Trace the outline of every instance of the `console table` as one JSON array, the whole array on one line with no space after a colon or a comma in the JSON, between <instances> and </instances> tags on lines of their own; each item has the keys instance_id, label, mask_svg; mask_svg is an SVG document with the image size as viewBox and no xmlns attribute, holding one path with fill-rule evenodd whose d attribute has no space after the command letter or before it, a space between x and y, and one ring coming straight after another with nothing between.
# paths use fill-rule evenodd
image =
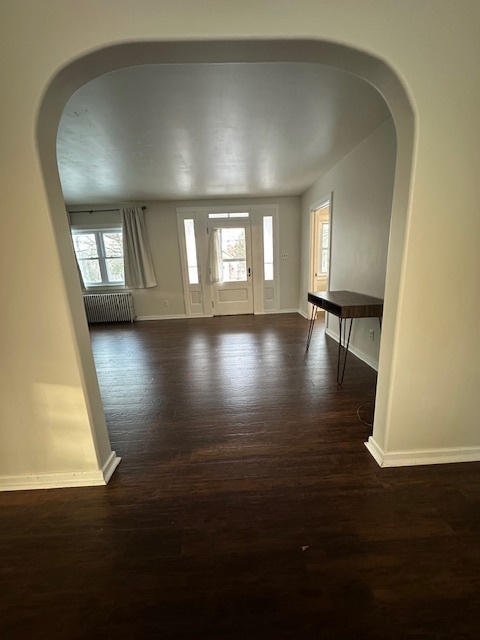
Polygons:
<instances>
[{"instance_id":1,"label":"console table","mask_svg":"<svg viewBox=\"0 0 480 640\"><path fill-rule=\"evenodd\" d=\"M326 291L324 292L308 292L308 300L314 307L310 321L306 347L307 351L309 347L318 310L322 309L338 317L339 321L339 343L337 365L337 382L340 386L343 382L353 321L355 318L378 317L381 329L383 310L383 300L381 299L349 291ZM346 341L346 322L350 318L348 337ZM343 366L341 366L342 352L344 353L343 360Z\"/></svg>"}]
</instances>

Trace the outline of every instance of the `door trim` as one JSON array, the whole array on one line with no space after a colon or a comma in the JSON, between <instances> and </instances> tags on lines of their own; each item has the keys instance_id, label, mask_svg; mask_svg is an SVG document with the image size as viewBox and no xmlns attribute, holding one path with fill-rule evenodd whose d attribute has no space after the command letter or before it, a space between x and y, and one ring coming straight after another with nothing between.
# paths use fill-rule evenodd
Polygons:
<instances>
[{"instance_id":1,"label":"door trim","mask_svg":"<svg viewBox=\"0 0 480 640\"><path fill-rule=\"evenodd\" d=\"M327 195L311 204L310 207L310 245L309 268L309 290L313 292L314 288L315 278L314 273L315 257L314 253L315 245L315 215L316 211L324 207L329 203L329 262L328 285L328 289L330 289L331 275L331 263L332 241L333 219L333 191Z\"/></svg>"},{"instance_id":2,"label":"door trim","mask_svg":"<svg viewBox=\"0 0 480 640\"><path fill-rule=\"evenodd\" d=\"M253 314L275 313L280 311L280 229L279 204L244 205L181 207L176 208L185 310L187 317L213 317L212 303L213 299L212 287L208 277L208 237L207 230L209 213L230 213L249 212L251 235L251 247L253 302ZM199 273L203 304L203 314L190 312L188 275L186 271L185 242L183 231L183 222L184 218L193 218L195 222L195 230ZM266 214L273 217L274 233L274 281L265 281L263 277L263 218ZM267 287L273 291L274 301L273 307L265 310L265 291Z\"/></svg>"},{"instance_id":3,"label":"door trim","mask_svg":"<svg viewBox=\"0 0 480 640\"><path fill-rule=\"evenodd\" d=\"M324 208L328 203L329 209L329 260L328 283L327 290L330 290L331 281L332 247L333 213L333 200L334 194L332 190L331 192L318 200L313 202L310 206L310 241L309 270L309 291L314 291L316 279L315 276L315 264L316 258L315 254L316 244L316 222L315 218L317 210ZM307 312L309 319L315 311L313 305L307 305L312 308ZM329 314L325 311L325 326L328 327Z\"/></svg>"}]
</instances>

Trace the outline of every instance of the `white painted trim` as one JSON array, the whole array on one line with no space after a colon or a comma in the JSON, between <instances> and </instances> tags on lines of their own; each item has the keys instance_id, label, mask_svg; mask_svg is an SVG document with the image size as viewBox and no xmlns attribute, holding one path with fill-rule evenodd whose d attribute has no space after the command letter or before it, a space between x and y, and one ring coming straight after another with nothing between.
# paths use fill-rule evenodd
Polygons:
<instances>
[{"instance_id":1,"label":"white painted trim","mask_svg":"<svg viewBox=\"0 0 480 640\"><path fill-rule=\"evenodd\" d=\"M242 220L247 221L251 231L251 257L253 312L256 316L261 314L265 304L264 295L265 282L263 278L263 215L272 215L274 220L274 278L273 282L275 306L278 307L281 289L280 274L280 207L277 202L269 204L255 204L215 206L181 207L176 207L177 219L177 227L179 239L183 231L178 220L182 220L186 217L193 217L196 222L196 228L204 225L205 231L215 222L207 217L209 213L228 213L249 212L249 217ZM201 236L196 236L197 244L197 256L199 260L199 275L202 286L202 292L204 311L213 302L213 291L208 276L209 272L208 257L208 239L203 245ZM184 260L182 256L182 276L184 287L185 306L187 311L187 317L194 317L188 314L189 303L186 291L188 277L184 270ZM241 224L241 219L227 219L222 219L222 224L234 226ZM180 253L184 250L182 242L180 242ZM264 312L276 311L275 308ZM256 224L260 224L261 228L257 228ZM207 313L205 317L211 317Z\"/></svg>"},{"instance_id":2,"label":"white painted trim","mask_svg":"<svg viewBox=\"0 0 480 640\"><path fill-rule=\"evenodd\" d=\"M363 352L350 343L349 348L349 352L350 352L364 362L373 369L378 372L378 362L374 360ZM330 329L326 327L325 332L326 334L337 342L339 341L339 337L337 333L334 332Z\"/></svg>"},{"instance_id":3,"label":"white painted trim","mask_svg":"<svg viewBox=\"0 0 480 640\"><path fill-rule=\"evenodd\" d=\"M366 447L379 466L382 467L383 463L384 454L373 438L373 436L370 436L367 442L364 443Z\"/></svg>"},{"instance_id":4,"label":"white painted trim","mask_svg":"<svg viewBox=\"0 0 480 640\"><path fill-rule=\"evenodd\" d=\"M219 206L201 206L177 207L175 212L182 214L192 214L193 212L208 213L234 213L247 212L250 214L266 208L277 206L277 204L258 204L232 205Z\"/></svg>"},{"instance_id":5,"label":"white painted trim","mask_svg":"<svg viewBox=\"0 0 480 640\"><path fill-rule=\"evenodd\" d=\"M102 472L104 480L104 484L108 484L109 480L120 463L122 459L120 456L119 458L113 450L105 463L102 468Z\"/></svg>"},{"instance_id":6,"label":"white painted trim","mask_svg":"<svg viewBox=\"0 0 480 640\"><path fill-rule=\"evenodd\" d=\"M258 312L255 312L254 316L255 315L268 315L279 314L294 313L298 313L302 315L303 315L301 311L298 309L275 309L270 310L266 310Z\"/></svg>"},{"instance_id":7,"label":"white painted trim","mask_svg":"<svg viewBox=\"0 0 480 640\"><path fill-rule=\"evenodd\" d=\"M189 316L185 314L181 314L175 315L163 315L141 316L136 316L136 321L164 320L175 319L179 319L210 318L215 316L212 314L197 314ZM264 311L256 312L252 315L268 315L277 314L294 313L298 313L304 317L307 317L303 312L296 308L291 309L269 310Z\"/></svg>"},{"instance_id":8,"label":"white painted trim","mask_svg":"<svg viewBox=\"0 0 480 640\"><path fill-rule=\"evenodd\" d=\"M0 491L9 491L60 488L92 486L101 486L107 484L116 468L122 459L116 456L115 452L112 452L107 461L101 470L69 472L32 474L17 476L0 476Z\"/></svg>"},{"instance_id":9,"label":"white painted trim","mask_svg":"<svg viewBox=\"0 0 480 640\"><path fill-rule=\"evenodd\" d=\"M188 316L185 314L173 314L171 315L156 315L140 316L136 316L136 321L164 320L173 319L184 319L188 317L209 317L202 314L200 314L193 316Z\"/></svg>"},{"instance_id":10,"label":"white painted trim","mask_svg":"<svg viewBox=\"0 0 480 640\"><path fill-rule=\"evenodd\" d=\"M474 462L480 462L480 447L463 447L436 449L419 450L388 452L384 452L375 441L371 435L365 445L381 468L392 467L455 463Z\"/></svg>"},{"instance_id":11,"label":"white painted trim","mask_svg":"<svg viewBox=\"0 0 480 640\"><path fill-rule=\"evenodd\" d=\"M333 191L330 191L328 194L312 203L310 206L310 210L311 212L325 207L330 204L330 203L333 198Z\"/></svg>"},{"instance_id":12,"label":"white painted trim","mask_svg":"<svg viewBox=\"0 0 480 640\"><path fill-rule=\"evenodd\" d=\"M299 308L298 312L301 316L308 320L310 320L310 319L307 313L300 309Z\"/></svg>"}]
</instances>

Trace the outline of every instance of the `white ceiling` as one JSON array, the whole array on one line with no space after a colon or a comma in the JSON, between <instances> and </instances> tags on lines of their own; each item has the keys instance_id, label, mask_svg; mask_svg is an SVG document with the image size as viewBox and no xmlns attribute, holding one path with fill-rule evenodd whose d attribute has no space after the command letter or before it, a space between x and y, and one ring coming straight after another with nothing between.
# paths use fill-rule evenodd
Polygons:
<instances>
[{"instance_id":1,"label":"white ceiling","mask_svg":"<svg viewBox=\"0 0 480 640\"><path fill-rule=\"evenodd\" d=\"M127 68L98 78L81 88L68 102L60 122L57 144L59 170L66 203L73 204L247 196L299 195L390 116L382 97L370 86L356 77L323 65L304 63L260 63L256 64L222 64L154 65Z\"/></svg>"}]
</instances>

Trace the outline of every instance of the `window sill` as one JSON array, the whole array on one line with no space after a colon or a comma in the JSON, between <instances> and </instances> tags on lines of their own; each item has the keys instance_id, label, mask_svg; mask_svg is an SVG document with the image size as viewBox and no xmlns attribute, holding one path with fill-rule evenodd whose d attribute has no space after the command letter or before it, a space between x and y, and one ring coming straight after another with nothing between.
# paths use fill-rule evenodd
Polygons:
<instances>
[{"instance_id":1,"label":"window sill","mask_svg":"<svg viewBox=\"0 0 480 640\"><path fill-rule=\"evenodd\" d=\"M97 285L88 285L90 286L85 285L85 293L98 292L106 292L125 291L129 289L123 284L114 285L102 284Z\"/></svg>"}]
</instances>

